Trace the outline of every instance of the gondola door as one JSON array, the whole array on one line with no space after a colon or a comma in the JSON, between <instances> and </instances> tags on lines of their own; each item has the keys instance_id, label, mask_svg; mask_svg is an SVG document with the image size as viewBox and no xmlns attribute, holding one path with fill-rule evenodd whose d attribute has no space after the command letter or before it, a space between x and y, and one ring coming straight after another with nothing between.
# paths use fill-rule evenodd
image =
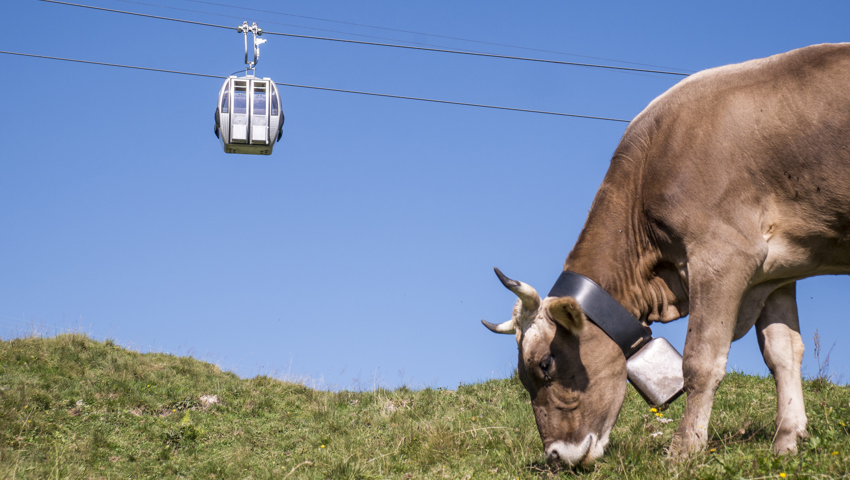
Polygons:
<instances>
[{"instance_id":1,"label":"gondola door","mask_svg":"<svg viewBox=\"0 0 850 480\"><path fill-rule=\"evenodd\" d=\"M232 107L230 116L231 134L230 143L241 143L245 144L249 143L249 123L248 100L250 81L246 79L234 79L231 81L232 103Z\"/></svg>"},{"instance_id":2,"label":"gondola door","mask_svg":"<svg viewBox=\"0 0 850 480\"><path fill-rule=\"evenodd\" d=\"M251 144L269 144L269 122L267 105L268 93L268 82L260 80L253 80L251 83L251 115L250 119L251 137Z\"/></svg>"}]
</instances>

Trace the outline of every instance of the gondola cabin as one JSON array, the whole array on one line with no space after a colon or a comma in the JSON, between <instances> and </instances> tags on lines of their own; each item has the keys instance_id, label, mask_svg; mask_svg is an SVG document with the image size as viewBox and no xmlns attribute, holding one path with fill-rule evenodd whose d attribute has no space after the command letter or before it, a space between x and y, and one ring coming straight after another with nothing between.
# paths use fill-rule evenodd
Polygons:
<instances>
[{"instance_id":1,"label":"gondola cabin","mask_svg":"<svg viewBox=\"0 0 850 480\"><path fill-rule=\"evenodd\" d=\"M270 155L275 142L281 138L284 117L280 103L280 97L276 86L269 77L260 79L250 75L243 77L230 76L226 79L220 91L215 116L215 134L220 140L225 153Z\"/></svg>"}]
</instances>

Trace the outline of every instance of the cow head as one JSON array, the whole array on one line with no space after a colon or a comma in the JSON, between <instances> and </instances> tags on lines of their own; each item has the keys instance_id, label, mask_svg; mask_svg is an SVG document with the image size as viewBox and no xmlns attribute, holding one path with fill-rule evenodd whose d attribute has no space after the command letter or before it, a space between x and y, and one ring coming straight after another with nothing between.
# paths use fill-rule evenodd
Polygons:
<instances>
[{"instance_id":1,"label":"cow head","mask_svg":"<svg viewBox=\"0 0 850 480\"><path fill-rule=\"evenodd\" d=\"M535 289L524 283L510 279L496 269L496 273L502 283L519 297L510 320L498 325L481 320L494 333L515 334L518 346L518 373L523 384L530 394L533 410L548 462L571 465L589 465L602 455L624 399L627 375L625 358L621 350L603 331L587 320L584 313L575 300L569 297L548 297L541 300Z\"/></svg>"}]
</instances>

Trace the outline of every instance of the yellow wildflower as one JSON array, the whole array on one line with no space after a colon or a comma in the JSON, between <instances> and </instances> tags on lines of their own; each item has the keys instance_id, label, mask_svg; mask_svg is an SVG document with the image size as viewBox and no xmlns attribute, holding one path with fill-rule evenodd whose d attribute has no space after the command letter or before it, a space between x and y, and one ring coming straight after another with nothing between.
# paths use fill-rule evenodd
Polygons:
<instances>
[{"instance_id":1,"label":"yellow wildflower","mask_svg":"<svg viewBox=\"0 0 850 480\"><path fill-rule=\"evenodd\" d=\"M779 474L780 478L786 478L786 474L783 472L782 472Z\"/></svg>"},{"instance_id":2,"label":"yellow wildflower","mask_svg":"<svg viewBox=\"0 0 850 480\"><path fill-rule=\"evenodd\" d=\"M655 413L657 412L657 409L653 407L653 408L650 409L650 412Z\"/></svg>"},{"instance_id":3,"label":"yellow wildflower","mask_svg":"<svg viewBox=\"0 0 850 480\"><path fill-rule=\"evenodd\" d=\"M325 445L320 445L320 448L323 449L325 448Z\"/></svg>"},{"instance_id":4,"label":"yellow wildflower","mask_svg":"<svg viewBox=\"0 0 850 480\"><path fill-rule=\"evenodd\" d=\"M830 454L832 455L838 455L839 452L837 451L835 451Z\"/></svg>"}]
</instances>

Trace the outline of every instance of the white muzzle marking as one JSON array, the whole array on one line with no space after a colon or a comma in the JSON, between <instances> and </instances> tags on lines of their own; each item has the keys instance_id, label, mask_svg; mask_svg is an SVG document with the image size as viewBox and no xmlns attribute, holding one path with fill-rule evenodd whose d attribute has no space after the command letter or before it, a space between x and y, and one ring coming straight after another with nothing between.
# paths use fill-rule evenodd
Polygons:
<instances>
[{"instance_id":1,"label":"white muzzle marking","mask_svg":"<svg viewBox=\"0 0 850 480\"><path fill-rule=\"evenodd\" d=\"M599 442L596 434L590 433L585 438L580 444L569 444L560 440L556 441L549 445L546 451L547 460L551 462L561 462L570 466L575 466L579 464L587 465L592 464L595 460L603 455L604 447L601 442Z\"/></svg>"}]
</instances>

